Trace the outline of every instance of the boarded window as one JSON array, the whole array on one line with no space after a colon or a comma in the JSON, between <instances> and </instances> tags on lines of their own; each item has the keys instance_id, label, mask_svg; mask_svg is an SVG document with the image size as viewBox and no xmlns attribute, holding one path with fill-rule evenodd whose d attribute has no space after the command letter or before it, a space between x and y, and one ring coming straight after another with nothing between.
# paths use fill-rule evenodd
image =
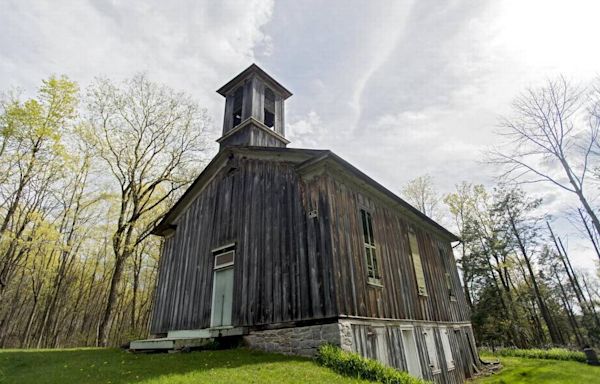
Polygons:
<instances>
[{"instance_id":1,"label":"boarded window","mask_svg":"<svg viewBox=\"0 0 600 384\"><path fill-rule=\"evenodd\" d=\"M422 378L422 373L419 355L412 327L402 329L402 340L404 352L404 356L407 364L407 369L410 374L415 377Z\"/></svg>"},{"instance_id":2,"label":"boarded window","mask_svg":"<svg viewBox=\"0 0 600 384\"><path fill-rule=\"evenodd\" d=\"M418 294L423 296L427 296L427 291L426 287L424 274L419 249L417 238L415 233L411 228L408 235L409 237L409 243L416 279L417 284Z\"/></svg>"},{"instance_id":3,"label":"boarded window","mask_svg":"<svg viewBox=\"0 0 600 384\"><path fill-rule=\"evenodd\" d=\"M426 344L430 368L432 369L432 373L439 373L440 369L436 346L435 342L434 333L432 328L426 328L423 333L425 337Z\"/></svg>"},{"instance_id":4,"label":"boarded window","mask_svg":"<svg viewBox=\"0 0 600 384\"><path fill-rule=\"evenodd\" d=\"M455 365L450 346L448 331L446 328L442 328L441 327L440 332L442 343L443 350L448 369L449 370L454 369Z\"/></svg>"},{"instance_id":5,"label":"boarded window","mask_svg":"<svg viewBox=\"0 0 600 384\"><path fill-rule=\"evenodd\" d=\"M265 88L264 103L264 123L268 128L273 128L275 124L275 94L269 88Z\"/></svg>"},{"instance_id":6,"label":"boarded window","mask_svg":"<svg viewBox=\"0 0 600 384\"><path fill-rule=\"evenodd\" d=\"M367 268L368 282L372 284L381 284L376 249L373 232L372 217L368 211L361 209L360 211L363 231L364 245Z\"/></svg>"},{"instance_id":7,"label":"boarded window","mask_svg":"<svg viewBox=\"0 0 600 384\"><path fill-rule=\"evenodd\" d=\"M450 263L447 258L447 254L443 247L438 247L438 251L440 258L441 265L444 269L445 273L445 282L449 298L454 301L456 298L454 291L454 286L450 267Z\"/></svg>"}]
</instances>

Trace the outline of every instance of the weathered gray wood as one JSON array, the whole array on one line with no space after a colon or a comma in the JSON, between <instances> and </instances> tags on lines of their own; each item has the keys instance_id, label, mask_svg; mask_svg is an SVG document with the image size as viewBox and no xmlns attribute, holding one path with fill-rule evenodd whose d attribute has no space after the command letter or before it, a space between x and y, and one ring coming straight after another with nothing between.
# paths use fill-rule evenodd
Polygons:
<instances>
[{"instance_id":1,"label":"weathered gray wood","mask_svg":"<svg viewBox=\"0 0 600 384\"><path fill-rule=\"evenodd\" d=\"M408 243L408 226L412 224L399 213L392 210L382 201L362 191L360 187L331 176L325 178L322 182L327 183L331 223L332 244L336 244L338 249L333 252L338 302L341 315L386 318L446 321L469 321L469 314L464 295L460 287L458 274L450 243L423 230L419 227L415 227L429 296L418 296L414 269ZM362 225L358 217L361 206L370 209L373 217L374 232L382 279L383 287L372 287L366 281L367 272L362 241ZM454 282L454 295L457 301L452 301L448 293L445 274L450 273ZM438 247L445 249L447 264L441 264Z\"/></svg>"},{"instance_id":2,"label":"weathered gray wood","mask_svg":"<svg viewBox=\"0 0 600 384\"><path fill-rule=\"evenodd\" d=\"M287 321L324 318L337 313L329 237L324 232L327 225L319 220L307 220L307 213L319 204L327 211L323 194L317 190L310 196L304 193L305 187L291 164L254 160L229 159L235 169L227 166L206 186L204 190L177 220L175 233L165 241L151 331L157 333L180 329L195 329L209 327L213 269L213 257L211 250L224 244L236 242L236 250L233 325L248 326Z\"/></svg>"},{"instance_id":3,"label":"weathered gray wood","mask_svg":"<svg viewBox=\"0 0 600 384\"><path fill-rule=\"evenodd\" d=\"M200 329L210 327L213 269L213 249L231 243L237 244L234 274L233 326L258 327L306 321L330 321L340 316L388 319L408 319L447 324L463 324L469 320L469 311L464 298L449 241L395 209L386 199L337 172L324 171L308 175L297 170L302 157L286 158L285 153L298 155L299 150L281 150L270 155L268 150L243 148L233 151L218 164L219 169L172 222L177 229L164 241L152 323L152 333L158 334L173 330ZM448 371L438 329L434 333L441 373L433 374L429 368L421 326L413 327L424 378L441 383L458 383L473 374L473 364L478 364L472 331L462 326L457 333L450 332L449 339L456 367ZM361 354L383 360L401 369L406 369L400 330L388 327L373 339L368 327L358 328L353 336ZM361 207L371 212L382 287L368 284L360 215ZM428 295L419 297L408 241L409 226L415 230L422 261ZM455 301L451 300L446 283L446 272L453 278Z\"/></svg>"}]
</instances>

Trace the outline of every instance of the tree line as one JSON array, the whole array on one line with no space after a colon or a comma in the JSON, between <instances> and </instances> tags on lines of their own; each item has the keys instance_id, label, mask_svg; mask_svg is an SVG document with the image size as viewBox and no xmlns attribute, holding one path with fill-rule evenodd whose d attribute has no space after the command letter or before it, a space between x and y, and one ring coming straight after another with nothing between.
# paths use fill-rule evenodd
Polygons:
<instances>
[{"instance_id":1,"label":"tree line","mask_svg":"<svg viewBox=\"0 0 600 384\"><path fill-rule=\"evenodd\" d=\"M53 347L117 345L147 335L159 259L160 239L150 235L165 213L205 165L211 151L206 139L210 121L206 111L187 95L148 80L144 75L137 75L119 84L100 77L84 90L66 77L52 77L43 81L35 97L25 98L19 92L5 92L0 98L0 347ZM461 270L464 291L472 311L474 328L480 344L528 346L600 344L600 291L597 275L574 268L564 234L558 233L552 222L562 212L548 212L547 205L529 192L528 185L537 184L572 195L578 203L568 217L592 247L592 256L600 259L600 231L594 199L600 177L598 131L600 124L600 87L575 87L561 77L541 87L527 90L513 103L513 114L503 119L498 134L504 144L492 149L487 158L501 170L495 187L463 182L443 198L434 190L432 177L424 176L411 181L401 194L416 207L435 219L451 219L462 241L455 250Z\"/></svg>"},{"instance_id":2,"label":"tree line","mask_svg":"<svg viewBox=\"0 0 600 384\"><path fill-rule=\"evenodd\" d=\"M133 338L146 336L152 305L152 296L157 272L160 242L150 234L168 208L201 169L208 148L205 138L209 122L206 111L184 94L150 81L143 75L138 75L118 85L107 79L96 79L83 93L76 83L65 77L51 77L43 82L34 98L24 98L17 92L7 92L0 98L0 347L50 347L116 345Z\"/></svg>"},{"instance_id":3,"label":"tree line","mask_svg":"<svg viewBox=\"0 0 600 384\"><path fill-rule=\"evenodd\" d=\"M489 187L465 181L457 185L454 191L442 197L437 192L432 178L427 175L412 180L402 190L402 195L423 212L433 217L442 217L442 201L447 208L446 217L452 221L461 241L455 252L460 266L464 292L471 310L474 330L479 343L490 346L543 347L554 345L578 347L585 345L600 345L600 271L582 271L574 268L565 239L553 226L557 218L566 219L589 246L587 257L597 263L600 259L599 243L600 231L595 203L600 179L600 144L598 137L600 122L600 89L594 81L587 87L573 85L561 76L540 87L528 89L513 101L511 114L502 118L498 134L499 144L487 153L487 162L498 168L497 184ZM546 191L562 192L563 199L572 196L576 204L560 204L557 213L532 193L532 185L542 187Z\"/></svg>"}]
</instances>

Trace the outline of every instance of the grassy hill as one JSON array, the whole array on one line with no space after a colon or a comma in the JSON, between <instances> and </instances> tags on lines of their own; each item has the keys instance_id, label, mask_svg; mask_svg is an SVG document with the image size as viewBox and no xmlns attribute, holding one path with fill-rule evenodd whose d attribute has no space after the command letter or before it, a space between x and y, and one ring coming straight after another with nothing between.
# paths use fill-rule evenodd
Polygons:
<instances>
[{"instance_id":1,"label":"grassy hill","mask_svg":"<svg viewBox=\"0 0 600 384\"><path fill-rule=\"evenodd\" d=\"M333 383L346 384L367 382L343 377L326 368L320 367L310 359L258 352L243 349L172 354L135 354L113 349L65 349L61 350L0 350L0 384L25 383L47 384L52 383L101 383L105 384L132 383L156 384L223 383Z\"/></svg>"},{"instance_id":2,"label":"grassy hill","mask_svg":"<svg viewBox=\"0 0 600 384\"><path fill-rule=\"evenodd\" d=\"M105 384L134 383L154 384L229 383L335 383L344 384L369 382L343 377L326 368L319 366L310 359L251 351L246 349L207 351L177 354L134 354L114 349L65 349L61 350L0 350L0 384L25 383L47 384L52 383L101 383ZM592 367L580 362L532 359L511 357L500 357L505 369L490 377L481 378L471 384L527 384L532 383L549 384L594 383L600 375L600 367ZM489 360L495 357L483 356Z\"/></svg>"}]
</instances>

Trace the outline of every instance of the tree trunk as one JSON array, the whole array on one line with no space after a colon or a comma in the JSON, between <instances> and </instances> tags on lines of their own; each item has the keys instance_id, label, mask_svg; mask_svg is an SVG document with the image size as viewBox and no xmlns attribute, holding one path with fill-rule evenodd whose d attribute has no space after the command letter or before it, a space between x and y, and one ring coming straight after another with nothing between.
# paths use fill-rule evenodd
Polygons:
<instances>
[{"instance_id":1,"label":"tree trunk","mask_svg":"<svg viewBox=\"0 0 600 384\"><path fill-rule=\"evenodd\" d=\"M118 290L121 280L125 264L125 258L116 256L114 270L112 276L106 306L100 323L98 327L97 338L97 345L104 347L108 346L110 331L112 317L114 312L118 294Z\"/></svg>"},{"instance_id":2,"label":"tree trunk","mask_svg":"<svg viewBox=\"0 0 600 384\"><path fill-rule=\"evenodd\" d=\"M528 253L522 240L516 225L515 221L507 205L506 209L512 230L527 267L535 294L540 310L548 328L551 339L553 344L563 344L563 340L543 299L529 258Z\"/></svg>"}]
</instances>

